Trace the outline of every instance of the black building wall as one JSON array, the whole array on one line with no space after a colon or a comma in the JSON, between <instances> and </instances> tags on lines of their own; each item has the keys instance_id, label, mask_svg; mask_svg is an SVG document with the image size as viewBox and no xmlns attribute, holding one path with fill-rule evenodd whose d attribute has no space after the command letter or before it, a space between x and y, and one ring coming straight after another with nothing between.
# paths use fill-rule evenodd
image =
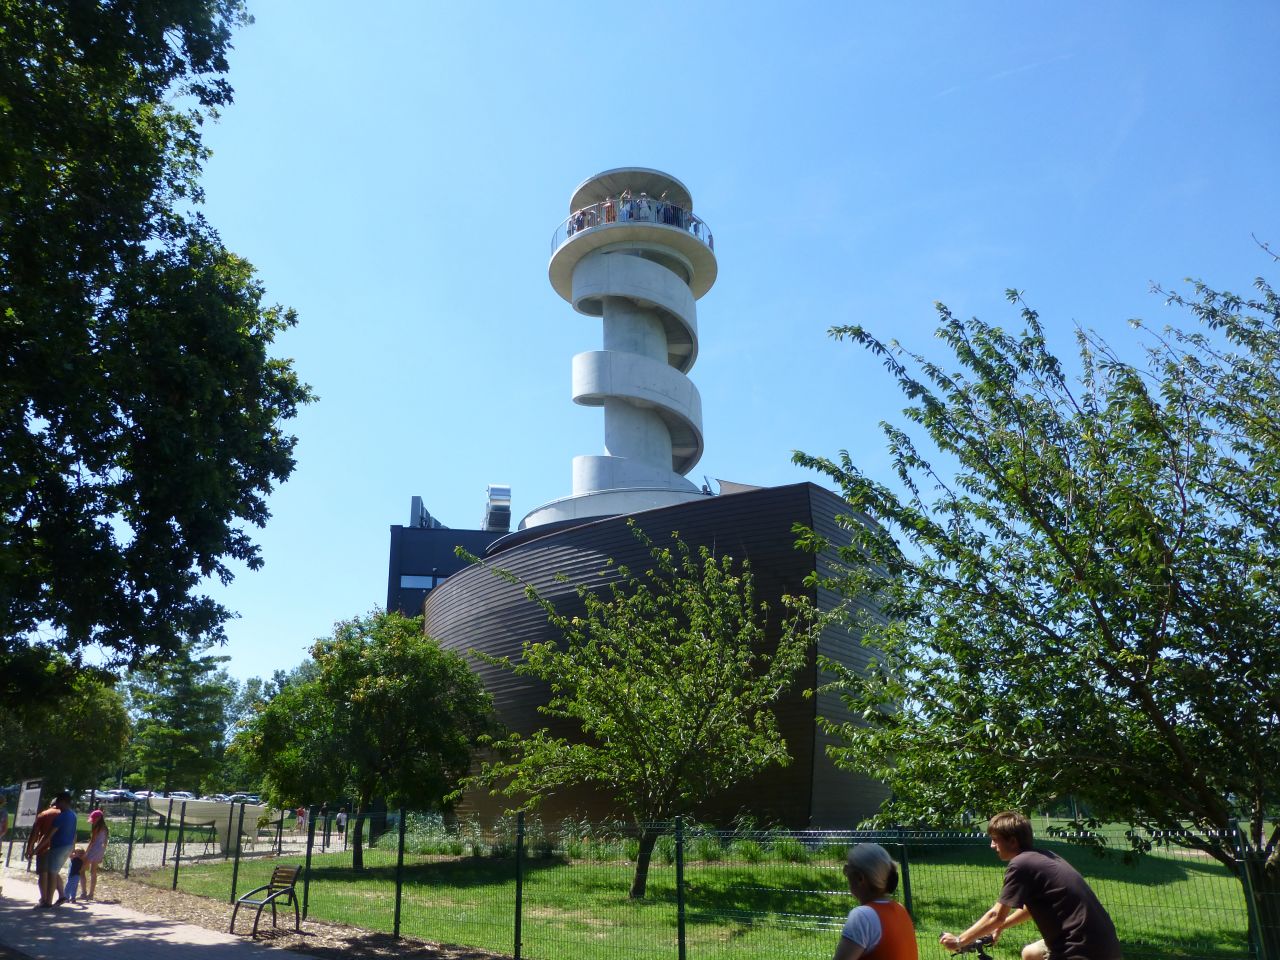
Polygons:
<instances>
[{"instance_id":1,"label":"black building wall","mask_svg":"<svg viewBox=\"0 0 1280 960\"><path fill-rule=\"evenodd\" d=\"M842 499L810 483L731 494L557 529L538 537L536 529L511 536L512 545L498 544L488 562L511 571L556 604L558 611L570 615L581 611L575 583L604 584L610 577L606 560L641 568L648 561L648 552L627 527L630 518L656 543L665 542L674 531L693 548L706 545L717 553L750 560L759 597L780 612L780 596L806 594L827 610L842 599L804 586L816 564L834 561L834 550L817 556L795 549L794 523L812 526L838 543L847 537L835 518L849 507ZM776 706L779 725L793 760L733 789L698 813L707 821L727 822L740 812L795 827L850 826L876 810L886 794L879 783L836 769L823 751L826 744L815 723L818 710L838 720L847 716L842 704L833 696L805 697L817 680L816 658L812 655L792 689ZM452 650L479 650L498 657L518 655L523 644L555 637L544 612L515 587L480 566L458 570L432 593L426 605L426 631ZM501 721L513 730L526 734L544 726L570 737L576 732L536 712L548 695L544 684L477 661L473 665L496 701ZM553 820L569 816L610 817L620 815L607 795L584 790L545 802L542 815ZM833 625L825 629L818 646L820 652L854 665L864 663L867 656L846 627ZM464 799L463 809L489 815L501 809L501 802L473 792ZM768 634L776 644L779 626L771 622ZM569 583L556 582L556 574L565 574Z\"/></svg>"},{"instance_id":2,"label":"black building wall","mask_svg":"<svg viewBox=\"0 0 1280 960\"><path fill-rule=\"evenodd\" d=\"M398 611L407 616L421 616L426 596L445 579L468 566L468 562L456 556L456 547L461 546L474 555L481 556L504 533L478 530L457 530L444 527L408 527L393 524L390 528L390 555L389 559L386 610Z\"/></svg>"}]
</instances>

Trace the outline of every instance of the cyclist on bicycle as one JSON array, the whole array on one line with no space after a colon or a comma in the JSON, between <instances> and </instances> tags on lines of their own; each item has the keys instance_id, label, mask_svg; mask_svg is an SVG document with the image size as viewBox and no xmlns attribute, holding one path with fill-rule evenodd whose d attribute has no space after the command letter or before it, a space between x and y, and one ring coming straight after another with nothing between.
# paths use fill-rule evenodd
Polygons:
<instances>
[{"instance_id":1,"label":"cyclist on bicycle","mask_svg":"<svg viewBox=\"0 0 1280 960\"><path fill-rule=\"evenodd\" d=\"M1121 948L1111 919L1083 878L1072 866L1051 852L1034 849L1031 822L1021 813L1006 811L991 817L987 832L997 856L1008 864L1000 898L981 918L961 934L943 933L939 942L953 953L985 935L998 936L1002 930L1033 918L1043 938L1023 949L1022 960L1121 960Z\"/></svg>"}]
</instances>

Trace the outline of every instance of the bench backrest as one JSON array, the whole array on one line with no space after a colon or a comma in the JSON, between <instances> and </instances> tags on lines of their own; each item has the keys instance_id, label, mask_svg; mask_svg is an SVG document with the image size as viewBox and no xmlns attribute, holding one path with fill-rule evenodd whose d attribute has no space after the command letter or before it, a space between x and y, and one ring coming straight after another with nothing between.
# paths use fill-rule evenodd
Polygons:
<instances>
[{"instance_id":1,"label":"bench backrest","mask_svg":"<svg viewBox=\"0 0 1280 960\"><path fill-rule=\"evenodd\" d=\"M270 882L270 886L273 890L278 889L287 888L295 885L301 869L299 866L277 866L273 871Z\"/></svg>"}]
</instances>

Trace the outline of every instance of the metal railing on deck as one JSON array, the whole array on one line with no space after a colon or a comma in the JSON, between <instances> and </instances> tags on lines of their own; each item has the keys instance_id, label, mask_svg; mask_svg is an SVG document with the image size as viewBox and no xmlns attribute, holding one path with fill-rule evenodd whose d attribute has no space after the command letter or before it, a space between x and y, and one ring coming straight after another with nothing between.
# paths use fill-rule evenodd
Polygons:
<instances>
[{"instance_id":1,"label":"metal railing on deck","mask_svg":"<svg viewBox=\"0 0 1280 960\"><path fill-rule=\"evenodd\" d=\"M551 249L553 253L565 242L581 232L608 225L631 223L650 223L678 229L698 239L714 252L714 239L711 231L704 221L685 209L661 199L643 196L610 198L577 210L558 226L553 234Z\"/></svg>"}]
</instances>

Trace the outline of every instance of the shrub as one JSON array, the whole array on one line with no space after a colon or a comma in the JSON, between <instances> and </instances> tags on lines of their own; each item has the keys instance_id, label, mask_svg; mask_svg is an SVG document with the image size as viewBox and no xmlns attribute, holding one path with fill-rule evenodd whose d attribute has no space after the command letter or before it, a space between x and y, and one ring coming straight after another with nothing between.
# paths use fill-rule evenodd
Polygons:
<instances>
[{"instance_id":1,"label":"shrub","mask_svg":"<svg viewBox=\"0 0 1280 960\"><path fill-rule=\"evenodd\" d=\"M792 837L778 837L772 842L773 853L776 859L787 862L800 863L806 863L809 859L809 853L802 842Z\"/></svg>"},{"instance_id":2,"label":"shrub","mask_svg":"<svg viewBox=\"0 0 1280 960\"><path fill-rule=\"evenodd\" d=\"M748 863L759 863L765 859L765 850L757 841L750 839L740 839L732 842L729 847L729 855L731 859L737 860Z\"/></svg>"},{"instance_id":3,"label":"shrub","mask_svg":"<svg viewBox=\"0 0 1280 960\"><path fill-rule=\"evenodd\" d=\"M700 833L693 837L690 847L691 858L704 862L718 861L722 859L724 851L719 837L714 834Z\"/></svg>"},{"instance_id":4,"label":"shrub","mask_svg":"<svg viewBox=\"0 0 1280 960\"><path fill-rule=\"evenodd\" d=\"M430 813L411 813L407 815L405 829L405 847L407 851L419 854L435 854L446 853L452 840L451 832L444 823L443 818L438 812Z\"/></svg>"},{"instance_id":5,"label":"shrub","mask_svg":"<svg viewBox=\"0 0 1280 960\"><path fill-rule=\"evenodd\" d=\"M656 842L654 850L654 857L659 859L664 863L669 865L675 863L676 853L676 847L674 835L666 834L662 834Z\"/></svg>"},{"instance_id":6,"label":"shrub","mask_svg":"<svg viewBox=\"0 0 1280 960\"><path fill-rule=\"evenodd\" d=\"M842 863L846 861L849 847L851 845L842 841L829 841L823 845L820 854L822 857Z\"/></svg>"}]
</instances>

